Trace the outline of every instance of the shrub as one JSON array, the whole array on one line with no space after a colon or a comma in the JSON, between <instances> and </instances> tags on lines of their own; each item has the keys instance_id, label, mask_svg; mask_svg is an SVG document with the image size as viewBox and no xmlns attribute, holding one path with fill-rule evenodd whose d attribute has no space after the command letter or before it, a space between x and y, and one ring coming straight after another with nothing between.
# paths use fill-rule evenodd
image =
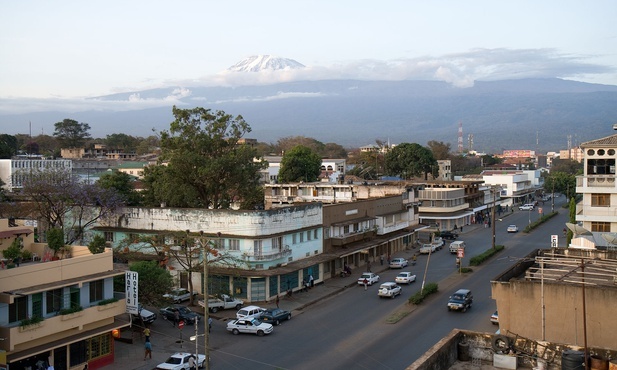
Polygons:
<instances>
[{"instance_id":1,"label":"shrub","mask_svg":"<svg viewBox=\"0 0 617 370\"><path fill-rule=\"evenodd\" d=\"M36 315L22 320L20 321L20 325L21 327L25 327L37 324L43 321L43 318L40 316Z\"/></svg>"},{"instance_id":2,"label":"shrub","mask_svg":"<svg viewBox=\"0 0 617 370\"><path fill-rule=\"evenodd\" d=\"M98 305L101 306L102 306L113 303L118 301L118 299L116 298L110 298L98 302Z\"/></svg>"},{"instance_id":3,"label":"shrub","mask_svg":"<svg viewBox=\"0 0 617 370\"><path fill-rule=\"evenodd\" d=\"M496 245L494 249L492 248L489 249L479 255L477 255L471 258L469 264L471 266L478 266L487 260L494 255L501 251L505 248L503 245Z\"/></svg>"},{"instance_id":4,"label":"shrub","mask_svg":"<svg viewBox=\"0 0 617 370\"><path fill-rule=\"evenodd\" d=\"M92 241L88 244L88 248L89 250L92 254L96 254L101 253L105 251L106 243L104 236L98 234L94 236Z\"/></svg>"},{"instance_id":5,"label":"shrub","mask_svg":"<svg viewBox=\"0 0 617 370\"><path fill-rule=\"evenodd\" d=\"M54 251L54 256L57 256L57 253L64 248L64 233L62 229L57 228L53 228L47 231L47 239L48 247Z\"/></svg>"},{"instance_id":6,"label":"shrub","mask_svg":"<svg viewBox=\"0 0 617 370\"><path fill-rule=\"evenodd\" d=\"M66 315L82 311L84 307L80 306L74 306L70 308L64 308L59 311L59 314L62 315Z\"/></svg>"},{"instance_id":7,"label":"shrub","mask_svg":"<svg viewBox=\"0 0 617 370\"><path fill-rule=\"evenodd\" d=\"M428 295L438 292L438 284L436 283L427 283L424 288L423 291L419 291L417 292L409 298L409 302L417 305L421 303Z\"/></svg>"}]
</instances>

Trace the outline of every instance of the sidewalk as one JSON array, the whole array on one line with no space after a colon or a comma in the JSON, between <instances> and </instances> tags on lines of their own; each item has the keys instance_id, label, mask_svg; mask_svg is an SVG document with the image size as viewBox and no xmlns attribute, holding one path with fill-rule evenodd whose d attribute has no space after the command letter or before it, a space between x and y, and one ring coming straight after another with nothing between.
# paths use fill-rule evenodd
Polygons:
<instances>
[{"instance_id":1,"label":"sidewalk","mask_svg":"<svg viewBox=\"0 0 617 370\"><path fill-rule=\"evenodd\" d=\"M106 370L130 370L153 369L160 363L164 362L171 354L182 351L189 352L194 352L194 342L189 341L189 337L194 334L194 326L187 326L183 329L184 341L181 349L177 334L178 330L173 327L159 315L156 321L151 327L153 351L152 358L144 361L144 340L138 331L133 334L133 343L127 343L119 341L114 341L115 351L115 362L102 368ZM356 279L364 270L364 266L352 270L352 276L342 278L338 276L317 284L307 292L294 292L291 297L281 297L279 305L282 309L291 311L294 316L302 313L304 309L315 303L336 295L347 289L359 287ZM215 321L215 325L226 325L227 321L235 316L236 310L224 310L210 315ZM394 253L393 257L401 257L409 259L416 253L418 249L409 249ZM483 225L466 225L461 233L459 229L459 235L470 233L484 226ZM377 261L372 264L373 271L378 273L388 269L387 263L381 264ZM454 281L445 276L439 284L445 287L460 280L454 276ZM275 307L274 301L262 305L266 307ZM123 337L130 337L130 330L123 332ZM195 311L200 312L199 307L190 307Z\"/></svg>"}]
</instances>

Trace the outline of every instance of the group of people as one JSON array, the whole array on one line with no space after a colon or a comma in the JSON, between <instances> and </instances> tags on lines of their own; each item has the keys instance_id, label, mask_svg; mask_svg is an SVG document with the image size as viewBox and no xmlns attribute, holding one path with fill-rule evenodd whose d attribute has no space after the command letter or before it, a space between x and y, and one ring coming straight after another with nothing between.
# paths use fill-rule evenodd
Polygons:
<instances>
[{"instance_id":1,"label":"group of people","mask_svg":"<svg viewBox=\"0 0 617 370\"><path fill-rule=\"evenodd\" d=\"M308 289L314 287L314 279L311 273L308 277L308 278L303 279L302 286L302 291L308 292Z\"/></svg>"}]
</instances>

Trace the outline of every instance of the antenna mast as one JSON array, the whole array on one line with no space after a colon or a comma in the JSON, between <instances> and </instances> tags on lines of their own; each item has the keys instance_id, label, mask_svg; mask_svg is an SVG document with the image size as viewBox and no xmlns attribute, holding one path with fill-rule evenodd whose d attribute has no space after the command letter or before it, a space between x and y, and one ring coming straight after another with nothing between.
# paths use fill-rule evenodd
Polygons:
<instances>
[{"instance_id":1,"label":"antenna mast","mask_svg":"<svg viewBox=\"0 0 617 370\"><path fill-rule=\"evenodd\" d=\"M458 134L458 152L461 153L463 152L463 134L462 123L463 122L459 121Z\"/></svg>"}]
</instances>

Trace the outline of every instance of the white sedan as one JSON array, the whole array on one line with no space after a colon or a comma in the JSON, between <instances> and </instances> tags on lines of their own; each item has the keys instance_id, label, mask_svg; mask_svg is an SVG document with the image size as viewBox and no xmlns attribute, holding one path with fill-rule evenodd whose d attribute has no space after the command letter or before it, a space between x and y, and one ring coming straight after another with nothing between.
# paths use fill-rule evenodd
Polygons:
<instances>
[{"instance_id":1,"label":"white sedan","mask_svg":"<svg viewBox=\"0 0 617 370\"><path fill-rule=\"evenodd\" d=\"M238 319L230 321L227 325L227 330L231 332L235 335L242 333L246 333L255 334L259 336L262 336L266 334L270 334L273 330L273 325L259 321L258 319L252 318L248 318L246 319Z\"/></svg>"},{"instance_id":2,"label":"white sedan","mask_svg":"<svg viewBox=\"0 0 617 370\"><path fill-rule=\"evenodd\" d=\"M401 284L409 284L416 281L416 275L411 273L412 272L403 271L398 274L395 279L395 282Z\"/></svg>"},{"instance_id":3,"label":"white sedan","mask_svg":"<svg viewBox=\"0 0 617 370\"><path fill-rule=\"evenodd\" d=\"M402 289L400 286L393 282L387 282L380 285L378 292L378 296L381 297L385 297L394 298L402 293Z\"/></svg>"},{"instance_id":4,"label":"white sedan","mask_svg":"<svg viewBox=\"0 0 617 370\"><path fill-rule=\"evenodd\" d=\"M163 363L159 363L155 369L166 370L186 370L190 369L189 364L189 360L191 356L195 357L195 355L190 353L179 352L172 355ZM198 353L196 363L199 368L205 368L205 355L199 354Z\"/></svg>"},{"instance_id":5,"label":"white sedan","mask_svg":"<svg viewBox=\"0 0 617 370\"><path fill-rule=\"evenodd\" d=\"M360 278L359 277L358 282L359 286L364 284L364 280L366 280L368 285L371 285L375 283L379 282L379 275L369 272L367 272L362 274Z\"/></svg>"},{"instance_id":6,"label":"white sedan","mask_svg":"<svg viewBox=\"0 0 617 370\"><path fill-rule=\"evenodd\" d=\"M390 262L389 267L392 268L400 268L407 267L408 265L408 260L407 260L403 258L393 258Z\"/></svg>"},{"instance_id":7,"label":"white sedan","mask_svg":"<svg viewBox=\"0 0 617 370\"><path fill-rule=\"evenodd\" d=\"M444 238L439 237L435 237L434 241L431 243L434 245L436 245L437 249L438 250L439 250L443 247L445 243L443 239Z\"/></svg>"},{"instance_id":8,"label":"white sedan","mask_svg":"<svg viewBox=\"0 0 617 370\"><path fill-rule=\"evenodd\" d=\"M517 226L515 225L509 225L507 228L507 232L510 233L515 233L519 231Z\"/></svg>"}]
</instances>

